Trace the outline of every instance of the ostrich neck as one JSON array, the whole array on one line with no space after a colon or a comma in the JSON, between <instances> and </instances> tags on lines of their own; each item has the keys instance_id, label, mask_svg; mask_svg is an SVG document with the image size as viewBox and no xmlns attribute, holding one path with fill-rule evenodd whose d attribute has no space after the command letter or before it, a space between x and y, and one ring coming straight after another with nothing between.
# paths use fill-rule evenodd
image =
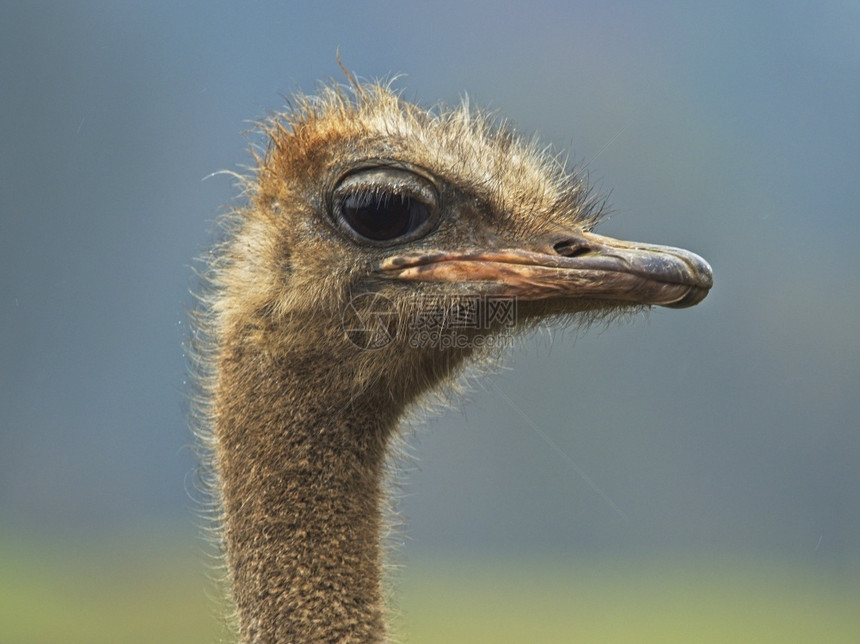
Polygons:
<instances>
[{"instance_id":1,"label":"ostrich neck","mask_svg":"<svg viewBox=\"0 0 860 644\"><path fill-rule=\"evenodd\" d=\"M257 349L248 341L226 346L219 357L219 376L214 399L216 458L224 512L224 538L242 642L374 642L384 640L380 541L383 466L387 441L396 420L391 401L375 400L373 392L355 391L341 361L315 353L292 349L280 355Z\"/></svg>"}]
</instances>

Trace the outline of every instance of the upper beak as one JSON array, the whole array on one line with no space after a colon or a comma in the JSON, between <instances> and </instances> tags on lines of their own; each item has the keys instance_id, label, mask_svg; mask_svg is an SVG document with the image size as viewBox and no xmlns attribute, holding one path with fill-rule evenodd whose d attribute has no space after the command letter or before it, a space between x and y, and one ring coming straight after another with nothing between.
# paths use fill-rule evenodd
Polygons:
<instances>
[{"instance_id":1,"label":"upper beak","mask_svg":"<svg viewBox=\"0 0 860 644\"><path fill-rule=\"evenodd\" d=\"M676 248L622 241L584 231L553 246L554 254L516 249L412 252L386 258L379 267L383 275L398 279L456 283L483 283L496 295L514 297L526 301L553 298L570 298L612 301L644 305L659 305L678 308L692 306L704 299L712 285L712 270L706 261L694 253Z\"/></svg>"}]
</instances>

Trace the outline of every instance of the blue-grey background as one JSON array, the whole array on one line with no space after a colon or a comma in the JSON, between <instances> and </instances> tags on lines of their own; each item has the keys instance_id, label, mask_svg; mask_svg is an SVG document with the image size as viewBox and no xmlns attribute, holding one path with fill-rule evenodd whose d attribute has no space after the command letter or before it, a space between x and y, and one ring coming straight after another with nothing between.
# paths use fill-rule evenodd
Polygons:
<instances>
[{"instance_id":1,"label":"blue-grey background","mask_svg":"<svg viewBox=\"0 0 860 644\"><path fill-rule=\"evenodd\" d=\"M398 77L394 86L419 104L456 103L466 91L472 103L501 111L522 130L569 152L611 196L613 215L598 232L692 249L713 263L717 285L703 305L684 311L659 310L605 330L540 332L511 354L508 370L477 382L467 400L418 428L400 501L409 551L450 549L467 552L645 552L740 553L840 565L860 555L860 259L860 5L844 2L625 2L247 3L11 2L3 7L0 32L0 533L74 538L161 529L192 533L195 529L194 455L188 430L184 355L193 261L207 246L218 210L237 195L229 177L209 175L248 164L251 122L285 106L285 96L331 78L344 82L334 52L362 79Z\"/></svg>"}]
</instances>

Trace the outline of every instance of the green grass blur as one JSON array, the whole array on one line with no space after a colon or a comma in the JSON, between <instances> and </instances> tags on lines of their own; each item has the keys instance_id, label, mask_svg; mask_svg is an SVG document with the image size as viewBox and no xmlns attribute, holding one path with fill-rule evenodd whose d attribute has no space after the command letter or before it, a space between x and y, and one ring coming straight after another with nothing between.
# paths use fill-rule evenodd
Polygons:
<instances>
[{"instance_id":1,"label":"green grass blur","mask_svg":"<svg viewBox=\"0 0 860 644\"><path fill-rule=\"evenodd\" d=\"M393 605L394 641L416 644L446 642L492 643L521 642L655 642L860 643L860 581L857 568L829 569L775 561L744 560L730 557L710 559L676 557L653 560L639 559L509 558L437 556L407 561L396 575ZM128 538L87 546L0 539L0 644L198 643L229 642L199 543L186 539Z\"/></svg>"},{"instance_id":2,"label":"green grass blur","mask_svg":"<svg viewBox=\"0 0 860 644\"><path fill-rule=\"evenodd\" d=\"M72 644L216 642L222 633L216 618L216 605L210 597L212 585L208 584L204 557L189 539L142 538L138 535L128 535L97 544L61 543L4 538L0 540L0 644Z\"/></svg>"},{"instance_id":3,"label":"green grass blur","mask_svg":"<svg viewBox=\"0 0 860 644\"><path fill-rule=\"evenodd\" d=\"M404 576L400 603L403 640L415 644L434 642L482 642L499 644L529 642L672 643L860 643L860 584L856 570L824 573L816 568L730 558L707 560L683 557L659 559L579 560L567 557L556 559L536 559L418 562Z\"/></svg>"}]
</instances>

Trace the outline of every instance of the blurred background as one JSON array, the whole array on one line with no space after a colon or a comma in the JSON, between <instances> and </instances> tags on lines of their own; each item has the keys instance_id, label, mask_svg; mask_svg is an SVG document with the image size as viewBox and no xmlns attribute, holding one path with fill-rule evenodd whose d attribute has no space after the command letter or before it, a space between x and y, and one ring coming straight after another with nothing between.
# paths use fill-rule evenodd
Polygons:
<instances>
[{"instance_id":1,"label":"blurred background","mask_svg":"<svg viewBox=\"0 0 860 644\"><path fill-rule=\"evenodd\" d=\"M362 79L391 78L404 97L424 105L469 101L499 111L523 131L567 151L611 197L613 213L598 233L692 249L711 261L717 281L709 298L690 311L658 310L611 328L539 331L511 353L507 369L477 382L466 399L408 431L415 459L407 463L398 496L403 525L393 545L397 641L634 641L857 642L860 638L860 264L860 4L836 0L821 2L455 2L415 3L7 2L0 31L0 642L228 642L199 532L193 439L186 424L188 384L183 350L194 281L191 265L211 241L213 222L238 193L228 176L212 174L249 164L253 122L284 106L289 94L344 80L334 52Z\"/></svg>"}]
</instances>

